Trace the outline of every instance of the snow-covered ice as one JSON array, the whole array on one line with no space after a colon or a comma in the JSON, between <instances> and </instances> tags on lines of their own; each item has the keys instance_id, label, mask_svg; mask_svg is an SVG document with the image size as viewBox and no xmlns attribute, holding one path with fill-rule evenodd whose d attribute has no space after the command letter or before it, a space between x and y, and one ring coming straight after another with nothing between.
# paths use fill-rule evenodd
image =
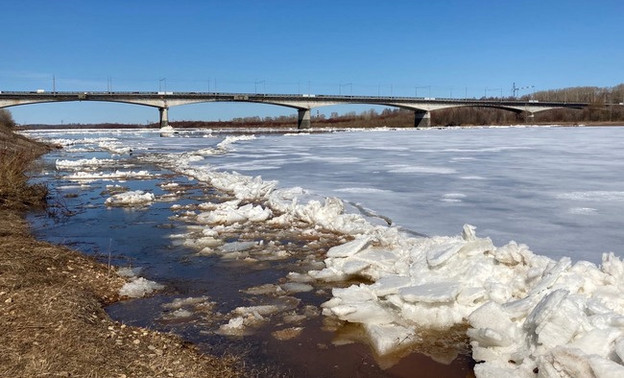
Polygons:
<instances>
[{"instance_id":1,"label":"snow-covered ice","mask_svg":"<svg viewBox=\"0 0 624 378\"><path fill-rule=\"evenodd\" d=\"M164 286L153 281L148 280L142 277L138 277L127 283L123 285L119 292L122 297L139 298L152 293L155 291L162 290Z\"/></svg>"},{"instance_id":2,"label":"snow-covered ice","mask_svg":"<svg viewBox=\"0 0 624 378\"><path fill-rule=\"evenodd\" d=\"M110 165L115 163L115 159L99 159L94 157L89 159L67 160L56 160L56 165L57 169L78 169L82 167L99 167L105 165Z\"/></svg>"},{"instance_id":3,"label":"snow-covered ice","mask_svg":"<svg viewBox=\"0 0 624 378\"><path fill-rule=\"evenodd\" d=\"M132 206L149 204L155 200L155 197L153 193L149 193L139 190L134 191L130 191L116 194L110 197L105 200L105 204L108 206Z\"/></svg>"},{"instance_id":4,"label":"snow-covered ice","mask_svg":"<svg viewBox=\"0 0 624 378\"><path fill-rule=\"evenodd\" d=\"M101 180L132 179L142 179L146 178L155 177L155 175L146 170L136 171L123 171L117 170L114 172L107 173L103 172L86 172L82 171L76 172L72 174L66 175L65 178L76 181L96 181Z\"/></svg>"}]
</instances>

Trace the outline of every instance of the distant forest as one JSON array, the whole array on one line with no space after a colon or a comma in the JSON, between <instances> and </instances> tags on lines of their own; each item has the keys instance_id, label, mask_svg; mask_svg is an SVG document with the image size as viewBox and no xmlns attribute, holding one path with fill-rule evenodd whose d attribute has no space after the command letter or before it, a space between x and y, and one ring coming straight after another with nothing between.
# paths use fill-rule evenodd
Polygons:
<instances>
[{"instance_id":1,"label":"distant forest","mask_svg":"<svg viewBox=\"0 0 624 378\"><path fill-rule=\"evenodd\" d=\"M574 125L587 123L594 124L614 124L624 125L624 83L611 88L591 87L577 87L536 92L516 98L522 100L590 103L589 107L581 110L569 109L556 109L535 113L534 118L528 118L526 114L485 107L471 107L444 109L431 112L431 126L467 126L533 124L559 124ZM396 127L414 127L414 111L396 108L387 108L380 112L372 109L360 113L350 112L345 114L331 113L329 117L323 114L313 115L311 119L311 127L322 128L326 127L347 128ZM242 127L297 128L297 114L287 116L271 117L260 117L256 116L236 118L228 121L170 121L170 125L175 128L221 128ZM85 128L89 127L108 128L136 128L138 125L124 124L69 124L61 127ZM493 101L502 99L498 97L482 97ZM157 128L160 124L154 123L146 126ZM501 100L514 100L513 96ZM44 125L28 125L31 127ZM45 125L59 127L61 125Z\"/></svg>"}]
</instances>

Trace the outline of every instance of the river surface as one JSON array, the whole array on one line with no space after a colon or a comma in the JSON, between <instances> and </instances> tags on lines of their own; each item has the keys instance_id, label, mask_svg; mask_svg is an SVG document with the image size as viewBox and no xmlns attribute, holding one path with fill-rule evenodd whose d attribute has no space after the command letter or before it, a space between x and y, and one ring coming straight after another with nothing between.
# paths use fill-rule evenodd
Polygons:
<instances>
[{"instance_id":1,"label":"river surface","mask_svg":"<svg viewBox=\"0 0 624 378\"><path fill-rule=\"evenodd\" d=\"M457 356L437 350L433 342L412 352L382 358L373 354L354 330L332 324L320 314L320 305L330 298L331 285L316 285L310 290L295 285L289 295L261 296L253 288L286 283L288 272L303 273L322 264L323 251L346 240L324 233L311 241L302 236L276 232L260 224L254 238L229 235L228 243L245 257L245 243L288 247L288 258L254 258L255 265L241 259L201 254L181 236L191 225L182 211L198 211L199 204L231 200L226 194L176 170L174 163L186 154L201 151L202 158L189 160L187 166L200 171L233 172L277 181L278 188L300 187L309 198L339 197L346 203L348 211L365 215L372 222L394 226L412 235L458 235L464 224L475 225L479 236L491 238L498 247L512 240L528 245L533 252L556 259L564 256L600 264L603 251L623 256L624 202L624 128L510 127L504 128L348 131L308 134L260 134L223 143L228 133L194 130L165 135L153 130L100 131L29 131L28 135L64 144L65 148L46 155L35 180L46 181L56 198L53 217L37 214L30 216L37 237L67 245L118 265L141 269L140 275L164 285L165 289L148 298L128 300L107 308L112 317L128 323L177 332L211 353L241 353L268 375L319 376L414 376L466 376L474 362L461 349ZM222 331L236 308L254 305L279 306L281 316L265 315L261 325L237 335ZM156 201L132 206L108 206L104 203L114 192L141 190L154 194Z\"/></svg>"}]
</instances>

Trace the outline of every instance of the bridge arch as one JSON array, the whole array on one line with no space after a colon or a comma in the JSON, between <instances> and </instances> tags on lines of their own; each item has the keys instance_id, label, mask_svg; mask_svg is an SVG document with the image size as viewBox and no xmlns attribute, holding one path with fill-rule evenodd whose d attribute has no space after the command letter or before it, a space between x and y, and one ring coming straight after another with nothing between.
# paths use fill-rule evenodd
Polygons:
<instances>
[{"instance_id":1,"label":"bridge arch","mask_svg":"<svg viewBox=\"0 0 624 378\"><path fill-rule=\"evenodd\" d=\"M15 120L21 123L37 124L56 123L68 124L79 123L84 123L84 119L83 115L87 114L96 122L105 124L110 123L128 124L130 120L134 121L139 124L153 124L159 122L158 115L160 113L154 111L155 108L150 106L140 106L136 104L121 102L99 101L65 101L61 102L42 102L23 104L11 106L6 108L11 110Z\"/></svg>"},{"instance_id":2,"label":"bridge arch","mask_svg":"<svg viewBox=\"0 0 624 378\"><path fill-rule=\"evenodd\" d=\"M310 127L310 110L328 105L345 104L358 104L379 105L414 110L416 126L429 126L431 112L447 108L462 107L481 107L498 108L518 113L525 112L532 114L536 112L560 107L573 108L584 107L588 104L552 103L538 103L534 101L520 101L499 99L500 101L468 99L428 98L364 96L348 96L285 94L250 94L228 93L180 92L38 92L0 92L0 107L6 107L37 103L58 102L91 101L125 103L153 107L159 109L161 126L166 126L168 122L168 108L176 106L197 103L222 102L244 102L270 104L297 109L300 128Z\"/></svg>"}]
</instances>

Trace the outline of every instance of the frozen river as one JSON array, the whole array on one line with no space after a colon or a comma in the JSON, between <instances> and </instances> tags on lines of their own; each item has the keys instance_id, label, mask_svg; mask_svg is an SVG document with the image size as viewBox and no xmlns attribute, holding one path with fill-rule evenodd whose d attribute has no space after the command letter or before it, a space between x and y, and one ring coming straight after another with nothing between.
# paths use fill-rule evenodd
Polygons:
<instances>
[{"instance_id":1,"label":"frozen river","mask_svg":"<svg viewBox=\"0 0 624 378\"><path fill-rule=\"evenodd\" d=\"M391 219L394 224L428 235L455 235L467 223L476 225L478 234L491 237L497 245L513 240L527 244L535 252L553 257L568 256L600 263L601 252L623 253L621 228L624 224L624 165L624 128L490 128L485 129L424 130L356 132L284 137L272 136L237 143L235 151L212 159L210 163L223 170L234 170L249 175L261 175L264 179L279 180L281 186L300 186L324 196L336 196L359 204Z\"/></svg>"},{"instance_id":2,"label":"frozen river","mask_svg":"<svg viewBox=\"0 0 624 378\"><path fill-rule=\"evenodd\" d=\"M520 344L531 318L530 307L520 316L513 300L524 299L533 306L555 291L558 307L566 303L557 289L576 295L573 275L599 277L580 260L601 264L604 252L614 252L612 259L623 256L624 200L624 127L502 128L349 131L315 134L259 134L225 138L227 134L196 130L163 135L156 131L30 131L29 135L63 144L65 148L47 155L39 180L46 180L61 202L56 219L32 216L36 234L99 256L112 255L117 265L143 269L140 275L164 285L158 296L121 303L109 308L111 315L130 323L173 330L214 352L252 346L251 359L268 361L296 374L306 371L311 376L351 376L355 368L363 376L402 376L419 367L425 375L464 375L473 362L462 352L462 338L447 331L464 322L472 312L494 301L511 314L503 329L517 323L520 331L505 337ZM512 369L547 369L537 351L503 351L480 333L483 318L477 315L468 322L476 331L468 334L478 359L488 362L480 373L509 368L505 363L522 354ZM422 327L440 332L448 350L438 351L422 332ZM586 324L571 310L562 314L563 323ZM344 324L362 324L363 331L345 332ZM563 344L585 337L577 328ZM582 292L606 284L603 278L598 278ZM318 359L328 360L326 367L309 368ZM512 240L528 245L530 251L516 244L500 248ZM566 278L553 285L553 273ZM619 276L608 285L624 286ZM444 364L421 358L423 353ZM608 311L622 312L619 303ZM464 224L476 226L476 236ZM500 265L510 266L509 271L500 271Z\"/></svg>"}]
</instances>

